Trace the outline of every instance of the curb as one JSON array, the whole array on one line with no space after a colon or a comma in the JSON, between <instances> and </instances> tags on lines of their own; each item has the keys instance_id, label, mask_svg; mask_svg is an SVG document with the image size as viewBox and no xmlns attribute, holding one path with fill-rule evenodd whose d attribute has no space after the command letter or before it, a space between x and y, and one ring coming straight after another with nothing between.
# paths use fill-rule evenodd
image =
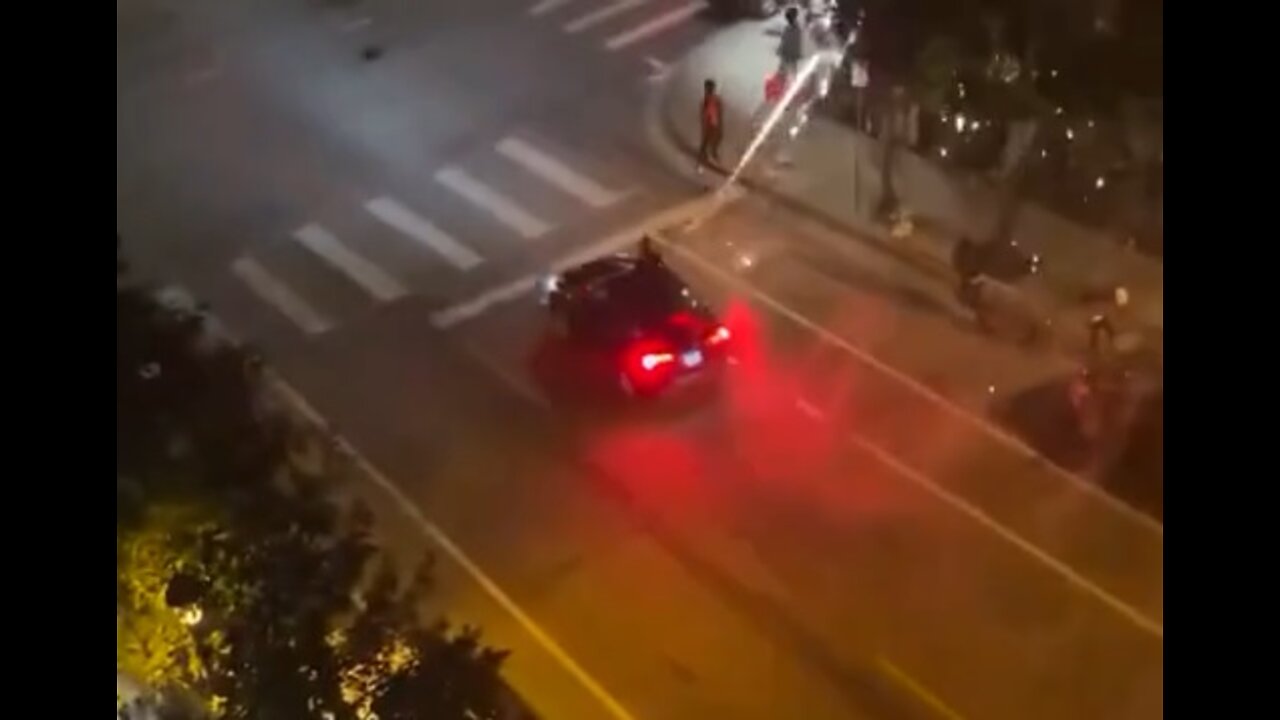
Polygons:
<instances>
[{"instance_id":1,"label":"curb","mask_svg":"<svg viewBox=\"0 0 1280 720\"><path fill-rule=\"evenodd\" d=\"M882 228L869 224L860 226L791 196L755 179L741 175L736 182L757 194L763 196L797 214L804 215L841 234L852 235L857 240L873 246L893 256L932 278L953 284L956 278L949 265L937 262L912 252L891 240ZM691 158L696 158L696 151L691 142L685 139L677 127L669 106L675 92L665 92L660 107L662 128L674 145ZM678 68L667 81L665 90L669 90L679 72Z\"/></svg>"},{"instance_id":2,"label":"curb","mask_svg":"<svg viewBox=\"0 0 1280 720\"><path fill-rule=\"evenodd\" d=\"M949 264L916 252L891 238L886 230L870 221L863 223L852 222L772 187L768 183L742 175L735 182L752 192L840 234L886 253L926 276L951 288L957 281L957 276ZM661 129L673 145L691 159L696 156L696 148L680 131L671 104L676 94L671 86L688 67L686 61L679 64L659 90L664 94L659 103ZM1079 360L1079 348L1088 343L1081 340L1088 332L1067 330L1075 319L1070 309L1056 308L1045 316L1051 327L1050 333L1057 353L1073 360ZM1136 330L1146 345L1149 332L1148 327L1141 327Z\"/></svg>"}]
</instances>

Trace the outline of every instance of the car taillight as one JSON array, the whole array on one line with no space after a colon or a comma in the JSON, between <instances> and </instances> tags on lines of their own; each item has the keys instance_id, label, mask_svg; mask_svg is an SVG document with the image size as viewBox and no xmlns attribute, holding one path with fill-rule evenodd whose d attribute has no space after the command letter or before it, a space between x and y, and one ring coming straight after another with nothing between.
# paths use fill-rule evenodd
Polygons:
<instances>
[{"instance_id":1,"label":"car taillight","mask_svg":"<svg viewBox=\"0 0 1280 720\"><path fill-rule=\"evenodd\" d=\"M639 361L640 367L646 371L653 371L663 365L674 362L675 356L670 353L646 353L641 356Z\"/></svg>"},{"instance_id":2,"label":"car taillight","mask_svg":"<svg viewBox=\"0 0 1280 720\"><path fill-rule=\"evenodd\" d=\"M712 347L720 345L726 342L731 338L731 334L728 329L723 326L719 326L706 337L706 344Z\"/></svg>"}]
</instances>

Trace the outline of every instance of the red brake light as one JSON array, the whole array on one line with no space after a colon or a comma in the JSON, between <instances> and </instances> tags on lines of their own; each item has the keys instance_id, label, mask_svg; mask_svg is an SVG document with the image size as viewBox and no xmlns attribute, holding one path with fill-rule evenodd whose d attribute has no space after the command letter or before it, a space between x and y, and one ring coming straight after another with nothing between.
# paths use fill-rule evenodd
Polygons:
<instances>
[{"instance_id":1,"label":"red brake light","mask_svg":"<svg viewBox=\"0 0 1280 720\"><path fill-rule=\"evenodd\" d=\"M731 338L731 334L729 330L723 326L719 326L707 336L706 343L709 346L716 346L725 343Z\"/></svg>"},{"instance_id":2,"label":"red brake light","mask_svg":"<svg viewBox=\"0 0 1280 720\"><path fill-rule=\"evenodd\" d=\"M669 353L646 353L640 357L640 366L646 371L652 371L662 365L669 363L674 362L675 358L673 354Z\"/></svg>"}]
</instances>

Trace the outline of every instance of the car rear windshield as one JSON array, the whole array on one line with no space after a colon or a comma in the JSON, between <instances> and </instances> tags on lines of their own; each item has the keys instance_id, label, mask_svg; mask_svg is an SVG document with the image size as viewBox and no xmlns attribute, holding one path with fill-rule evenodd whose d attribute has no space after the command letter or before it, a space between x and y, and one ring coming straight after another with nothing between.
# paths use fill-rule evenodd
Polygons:
<instances>
[{"instance_id":1,"label":"car rear windshield","mask_svg":"<svg viewBox=\"0 0 1280 720\"><path fill-rule=\"evenodd\" d=\"M637 269L610 282L607 290L611 304L617 313L630 322L643 325L660 321L681 310L689 309L695 305L685 285L666 269Z\"/></svg>"}]
</instances>

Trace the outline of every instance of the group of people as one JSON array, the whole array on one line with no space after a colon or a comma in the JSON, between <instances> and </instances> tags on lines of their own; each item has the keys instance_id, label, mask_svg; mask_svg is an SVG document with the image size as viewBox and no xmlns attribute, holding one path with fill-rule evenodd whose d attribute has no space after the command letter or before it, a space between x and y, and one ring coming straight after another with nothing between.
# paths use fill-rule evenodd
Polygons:
<instances>
[{"instance_id":1,"label":"group of people","mask_svg":"<svg viewBox=\"0 0 1280 720\"><path fill-rule=\"evenodd\" d=\"M786 90L799 74L801 63L805 56L805 29L801 25L799 8L793 5L784 11L785 22L780 37L778 48L779 70L766 78L763 109L770 109L783 98ZM724 170L720 157L720 149L724 135L724 107L715 80L706 78L699 116L701 133L697 157L697 169Z\"/></svg>"}]
</instances>

